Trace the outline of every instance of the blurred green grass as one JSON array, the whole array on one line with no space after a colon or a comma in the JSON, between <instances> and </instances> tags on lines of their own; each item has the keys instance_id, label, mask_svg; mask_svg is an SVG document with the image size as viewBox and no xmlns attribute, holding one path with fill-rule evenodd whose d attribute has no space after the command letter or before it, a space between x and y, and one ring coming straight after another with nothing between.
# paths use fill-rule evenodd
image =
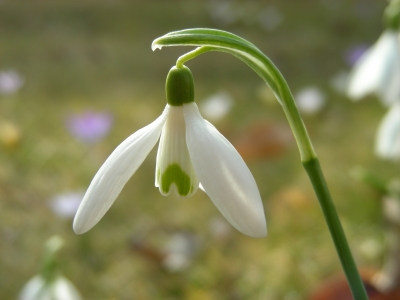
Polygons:
<instances>
[{"instance_id":1,"label":"blurred green grass","mask_svg":"<svg viewBox=\"0 0 400 300\"><path fill-rule=\"evenodd\" d=\"M318 115L304 117L319 156L358 264L363 267L378 268L383 257L368 258L359 246L368 239L383 240L376 193L349 177L349 169L356 165L362 165L377 171L386 179L396 174L394 167L375 158L373 154L374 133L384 110L373 96L361 103L353 103L330 88L330 79L339 71L347 68L343 56L348 48L360 43L372 44L381 33L381 16L385 3L376 1L235 1L236 5L247 18L229 25L218 24L210 15L211 1L49 1L5 1L0 2L0 70L15 69L25 78L25 84L17 94L0 96L0 118L13 122L23 132L20 144L14 149L0 148L0 288L2 299L14 299L25 282L37 272L45 240L53 234L59 234L68 242L62 253L63 274L76 285L86 299L302 299L324 279L342 271L316 200L300 163L298 152L293 141L282 155L247 162L261 190L270 233L265 239L252 239L234 231L224 241L212 236L209 222L220 215L206 195L200 192L190 199L182 201L171 196L164 199L154 187L155 149L133 177L102 221L87 234L78 237L72 232L71 220L61 220L49 210L48 201L56 194L71 190L84 190L106 157L122 140L157 117L165 106L164 81L168 70L186 49L178 48L152 52L150 46L153 39L172 30L193 27L211 27L232 31L251 41L269 56L280 69L294 92L307 85L317 85L326 93L328 101L325 109ZM234 108L223 123L217 125L232 140L256 122L287 124L278 105L265 105L258 95L263 82L241 62L221 53L210 53L188 63L194 74L198 101L223 88L235 98ZM146 242L157 248L175 231L187 231L199 237L202 245L189 268L179 273L172 274L130 247L131 237L144 237ZM68 114L87 109L111 112L116 118L109 136L93 146L84 145L70 136L64 125ZM266 33L252 16L258 10L272 5L280 9L285 21L274 31Z\"/></svg>"}]
</instances>

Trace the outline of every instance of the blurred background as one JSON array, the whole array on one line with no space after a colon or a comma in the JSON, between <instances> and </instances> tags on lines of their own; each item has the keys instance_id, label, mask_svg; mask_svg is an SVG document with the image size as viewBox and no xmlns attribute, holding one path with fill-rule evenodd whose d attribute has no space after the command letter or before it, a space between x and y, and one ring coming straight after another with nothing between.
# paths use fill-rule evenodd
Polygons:
<instances>
[{"instance_id":1,"label":"blurred background","mask_svg":"<svg viewBox=\"0 0 400 300\"><path fill-rule=\"evenodd\" d=\"M55 233L64 239L65 245L60 254L60 270L77 288L84 299L277 299L290 300L305 299L326 280L341 273L341 267L317 201L300 160L299 153L281 108L261 79L241 61L223 53L207 53L187 63L195 78L196 100L204 117L212 122L235 146L245 159L260 189L268 224L268 237L261 239L252 239L240 233L228 224L205 194L199 190L191 199L181 200L173 196L163 197L154 186L156 148L152 151L101 222L89 232L78 236L72 230L72 219L82 196L94 175L113 149L128 136L160 115L166 103L164 87L166 75L178 57L191 49L177 47L151 51L151 41L167 32L192 27L208 27L231 31L252 42L271 58L284 75L295 96L324 171L358 266L367 272L379 271L385 259L385 237L378 192L353 178L350 171L360 164L386 180L399 174L399 164L378 159L374 153L374 141L377 127L386 110L373 95L361 103L352 102L344 94L348 72L362 53L377 40L383 29L382 14L387 2L375 0L240 1L236 0L129 1L117 0L0 0L0 299L16 299L24 284L39 272L45 241Z\"/></svg>"}]
</instances>

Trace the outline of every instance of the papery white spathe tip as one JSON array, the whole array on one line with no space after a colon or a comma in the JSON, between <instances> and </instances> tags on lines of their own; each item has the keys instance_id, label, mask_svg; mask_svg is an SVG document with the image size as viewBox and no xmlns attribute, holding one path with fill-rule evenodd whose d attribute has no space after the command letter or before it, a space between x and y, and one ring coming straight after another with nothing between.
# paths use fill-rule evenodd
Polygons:
<instances>
[{"instance_id":1,"label":"papery white spathe tip","mask_svg":"<svg viewBox=\"0 0 400 300\"><path fill-rule=\"evenodd\" d=\"M169 110L169 105L167 105L162 115L150 124L134 133L117 147L108 158L99 170L93 179L80 205L74 220L73 226L74 230L78 235L89 230L103 217L115 200L126 183L139 167L147 156L149 152L153 149L159 138Z\"/></svg>"},{"instance_id":2,"label":"papery white spathe tip","mask_svg":"<svg viewBox=\"0 0 400 300\"><path fill-rule=\"evenodd\" d=\"M163 46L164 45L157 44L156 41L154 41L151 46L152 51L156 51L154 50L159 49L161 50Z\"/></svg>"},{"instance_id":3,"label":"papery white spathe tip","mask_svg":"<svg viewBox=\"0 0 400 300\"><path fill-rule=\"evenodd\" d=\"M386 159L400 159L400 102L396 102L390 109L384 117L378 129L376 141L376 152L379 157Z\"/></svg>"},{"instance_id":4,"label":"papery white spathe tip","mask_svg":"<svg viewBox=\"0 0 400 300\"><path fill-rule=\"evenodd\" d=\"M254 237L263 237L267 235L266 223L262 201L255 181L246 164L236 150L227 139L220 134L214 126L202 118L195 103L184 104L184 114L186 125L186 132L187 144L195 171L207 194L226 219L238 230L247 235Z\"/></svg>"},{"instance_id":5,"label":"papery white spathe tip","mask_svg":"<svg viewBox=\"0 0 400 300\"><path fill-rule=\"evenodd\" d=\"M398 32L388 30L384 32L378 40L370 49L365 52L355 65L349 77L349 83L347 93L350 98L354 100L358 100L371 93L376 93L381 99L385 105L389 105L397 101L400 96L400 49Z\"/></svg>"}]
</instances>

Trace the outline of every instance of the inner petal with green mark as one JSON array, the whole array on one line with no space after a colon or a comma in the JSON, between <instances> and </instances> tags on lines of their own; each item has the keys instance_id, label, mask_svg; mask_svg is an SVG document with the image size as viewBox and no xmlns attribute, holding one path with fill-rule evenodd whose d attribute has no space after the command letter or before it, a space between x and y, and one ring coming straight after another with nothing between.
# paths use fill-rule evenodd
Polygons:
<instances>
[{"instance_id":1,"label":"inner petal with green mark","mask_svg":"<svg viewBox=\"0 0 400 300\"><path fill-rule=\"evenodd\" d=\"M197 191L199 184L198 179L194 171L186 143L186 130L182 106L171 106L162 132L157 156L156 177L155 185L158 187L162 195L169 195L173 190L178 197L185 198L192 196Z\"/></svg>"},{"instance_id":2,"label":"inner petal with green mark","mask_svg":"<svg viewBox=\"0 0 400 300\"><path fill-rule=\"evenodd\" d=\"M181 168L178 164L172 164L164 172L159 179L162 179L159 181L162 190L166 193L169 193L172 184L175 184L175 188L176 188L178 193L182 196L186 196L190 193L193 188L191 184L191 179Z\"/></svg>"}]
</instances>

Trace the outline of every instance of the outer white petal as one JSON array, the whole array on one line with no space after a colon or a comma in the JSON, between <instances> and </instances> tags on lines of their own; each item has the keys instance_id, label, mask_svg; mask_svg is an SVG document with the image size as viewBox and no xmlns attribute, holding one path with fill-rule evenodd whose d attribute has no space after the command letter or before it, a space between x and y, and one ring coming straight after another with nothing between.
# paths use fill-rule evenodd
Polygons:
<instances>
[{"instance_id":1,"label":"outer white petal","mask_svg":"<svg viewBox=\"0 0 400 300\"><path fill-rule=\"evenodd\" d=\"M377 92L384 104L388 106L400 100L400 46L399 33L397 32L390 31L385 33L386 37L386 54L387 56L384 62L386 65L383 67L385 70L382 75L380 83L378 87Z\"/></svg>"},{"instance_id":2,"label":"outer white petal","mask_svg":"<svg viewBox=\"0 0 400 300\"><path fill-rule=\"evenodd\" d=\"M50 300L50 298L47 294L49 293L45 290L45 283L42 277L38 275L28 281L20 293L18 299L21 300L25 300L44 299L48 299ZM39 299L39 295L41 296Z\"/></svg>"},{"instance_id":3,"label":"outer white petal","mask_svg":"<svg viewBox=\"0 0 400 300\"><path fill-rule=\"evenodd\" d=\"M190 155L194 168L199 179L206 192L217 207L227 220L236 228L244 234L254 237L263 237L267 234L265 216L262 201L255 181L253 177L245 163L238 153L228 140L221 135L214 126L202 118L195 103L184 104L184 114L186 125L186 133L187 143Z\"/></svg>"},{"instance_id":4,"label":"outer white petal","mask_svg":"<svg viewBox=\"0 0 400 300\"><path fill-rule=\"evenodd\" d=\"M108 158L99 170L93 179L79 207L73 223L74 231L79 234L86 232L90 229L100 220L110 207L117 197L126 183L142 163L157 142L168 113L169 106L168 104L161 116L152 123L134 133L119 145Z\"/></svg>"},{"instance_id":5,"label":"outer white petal","mask_svg":"<svg viewBox=\"0 0 400 300\"><path fill-rule=\"evenodd\" d=\"M82 298L78 291L72 283L66 278L62 276L59 276L59 277L55 282L53 286L53 295L55 295L55 299L60 300L81 300Z\"/></svg>"},{"instance_id":6,"label":"outer white petal","mask_svg":"<svg viewBox=\"0 0 400 300\"><path fill-rule=\"evenodd\" d=\"M370 93L376 92L386 104L393 103L400 94L400 86L398 83L400 76L400 51L398 37L398 33L391 31L385 31L378 40L359 60L356 64L350 75L350 79L347 93L349 97L358 100Z\"/></svg>"},{"instance_id":7,"label":"outer white petal","mask_svg":"<svg viewBox=\"0 0 400 300\"><path fill-rule=\"evenodd\" d=\"M391 108L385 116L380 125L378 129L376 143L376 151L377 155L383 158L390 159L400 159L400 102L396 102Z\"/></svg>"},{"instance_id":8,"label":"outer white petal","mask_svg":"<svg viewBox=\"0 0 400 300\"><path fill-rule=\"evenodd\" d=\"M60 276L51 283L46 283L44 279L39 274L28 281L28 283L24 287L19 295L18 299L21 300L79 300L83 299L75 287L69 280L62 276Z\"/></svg>"}]
</instances>

